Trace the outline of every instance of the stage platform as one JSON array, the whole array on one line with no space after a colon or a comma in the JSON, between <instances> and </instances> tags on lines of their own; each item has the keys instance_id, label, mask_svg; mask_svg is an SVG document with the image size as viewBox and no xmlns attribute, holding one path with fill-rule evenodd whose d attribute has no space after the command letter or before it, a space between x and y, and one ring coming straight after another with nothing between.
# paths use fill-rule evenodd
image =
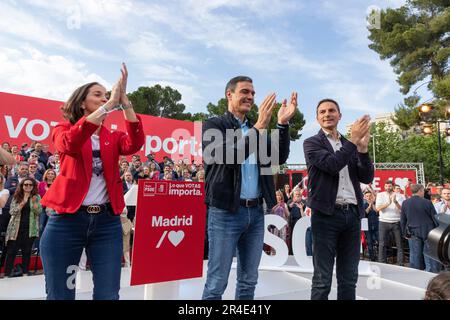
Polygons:
<instances>
[{"instance_id":1,"label":"stage platform","mask_svg":"<svg viewBox=\"0 0 450 320\"><path fill-rule=\"evenodd\" d=\"M357 286L357 299L364 300L418 300L423 299L426 287L429 281L435 274L399 266L364 261L374 273L370 275L360 275ZM285 300L309 300L312 274L308 272L261 270L254 299ZM136 286L130 287L130 268L122 268L120 300L143 300L147 293L147 297L151 296L155 299L192 300L200 300L206 277L206 260L204 270L204 277L179 281L178 286L174 283L162 283L148 286L146 291L146 286ZM35 276L0 279L0 299L37 300L45 299L44 275ZM76 300L92 300L92 277L90 271L81 271L78 276ZM226 301L234 299L236 269L232 268L230 275L228 287L223 297ZM330 299L336 299L336 281L334 277ZM295 266L294 258L290 256L287 265ZM154 295L148 295L149 290Z\"/></svg>"}]
</instances>

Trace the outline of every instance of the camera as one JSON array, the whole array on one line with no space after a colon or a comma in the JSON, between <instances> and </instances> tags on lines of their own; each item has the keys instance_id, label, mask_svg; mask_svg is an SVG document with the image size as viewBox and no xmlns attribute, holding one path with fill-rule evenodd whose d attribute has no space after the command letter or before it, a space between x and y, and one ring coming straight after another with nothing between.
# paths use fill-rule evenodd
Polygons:
<instances>
[{"instance_id":1,"label":"camera","mask_svg":"<svg viewBox=\"0 0 450 320\"><path fill-rule=\"evenodd\" d=\"M444 214L437 215L437 219L439 223L438 227L430 231L428 235L429 251L427 255L433 259L440 262L445 265L450 264L450 215Z\"/></svg>"}]
</instances>

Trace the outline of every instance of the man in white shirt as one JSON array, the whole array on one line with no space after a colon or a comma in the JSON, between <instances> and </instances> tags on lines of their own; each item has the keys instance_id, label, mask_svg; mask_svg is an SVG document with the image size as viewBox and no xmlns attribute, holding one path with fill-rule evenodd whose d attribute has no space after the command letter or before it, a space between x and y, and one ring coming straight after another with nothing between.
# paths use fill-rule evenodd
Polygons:
<instances>
[{"instance_id":1,"label":"man in white shirt","mask_svg":"<svg viewBox=\"0 0 450 320\"><path fill-rule=\"evenodd\" d=\"M389 235L392 231L395 239L397 250L397 265L403 265L403 254L402 239L400 221L401 204L405 199L403 195L394 192L393 188L393 184L391 180L387 180L384 187L385 191L377 194L376 203L376 211L379 212L379 262L387 263L386 250L387 241L389 240Z\"/></svg>"},{"instance_id":2,"label":"man in white shirt","mask_svg":"<svg viewBox=\"0 0 450 320\"><path fill-rule=\"evenodd\" d=\"M450 188L443 188L441 192L441 201L438 202L434 205L436 210L437 214L446 214L450 215Z\"/></svg>"}]
</instances>

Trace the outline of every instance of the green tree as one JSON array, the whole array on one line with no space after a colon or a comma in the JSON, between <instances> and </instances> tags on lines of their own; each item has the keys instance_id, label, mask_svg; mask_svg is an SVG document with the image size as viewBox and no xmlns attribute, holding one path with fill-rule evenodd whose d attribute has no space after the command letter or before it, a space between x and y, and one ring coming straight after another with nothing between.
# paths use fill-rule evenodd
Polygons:
<instances>
[{"instance_id":1,"label":"green tree","mask_svg":"<svg viewBox=\"0 0 450 320\"><path fill-rule=\"evenodd\" d=\"M373 42L368 46L378 53L382 59L389 59L395 71L399 76L398 81L401 86L402 93L407 94L413 85L429 76L433 79L429 86L437 97L449 97L450 87L444 85L449 82L447 67L450 53L448 33L450 29L450 4L448 0L408 0L405 5L397 9L389 8L381 11L380 28L371 28L369 38ZM442 86L447 88L435 90Z\"/></svg>"},{"instance_id":2,"label":"green tree","mask_svg":"<svg viewBox=\"0 0 450 320\"><path fill-rule=\"evenodd\" d=\"M380 28L371 28L369 38L372 43L368 46L378 53L381 59L389 59L394 71L399 75L397 80L401 87L401 92L406 95L410 92L413 86L426 79L432 79L422 84L428 84L428 89L435 95L433 103L436 109L435 118L443 117L450 98L450 78L448 66L450 51L450 37L448 36L450 28L450 0L408 0L405 5L396 9L388 8L380 12ZM404 104L397 107L394 121L403 129L407 129L421 121L412 101L418 103L420 99L414 91L411 96Z\"/></svg>"},{"instance_id":3,"label":"green tree","mask_svg":"<svg viewBox=\"0 0 450 320\"><path fill-rule=\"evenodd\" d=\"M304 119L304 116L297 108L293 118L290 120L289 129L290 141L294 141L300 138L302 136L299 133L306 123ZM269 130L270 129L276 128L277 122L277 115L279 110L281 106L281 103L279 103L275 106L269 126Z\"/></svg>"},{"instance_id":4,"label":"green tree","mask_svg":"<svg viewBox=\"0 0 450 320\"><path fill-rule=\"evenodd\" d=\"M398 158L397 162L421 162L424 164L424 168L426 181L439 182L439 164L438 143L437 132L429 136L417 135L412 135L410 136L402 142L401 148L398 153ZM444 137L442 140L442 155L443 159L444 181L449 182L450 172L450 145L446 142Z\"/></svg>"},{"instance_id":5,"label":"green tree","mask_svg":"<svg viewBox=\"0 0 450 320\"><path fill-rule=\"evenodd\" d=\"M194 122L197 121L202 121L202 122L208 119L209 118L208 114L201 112L193 114L189 120Z\"/></svg>"},{"instance_id":6,"label":"green tree","mask_svg":"<svg viewBox=\"0 0 450 320\"><path fill-rule=\"evenodd\" d=\"M368 148L371 159L375 159L375 161L379 163L388 162L397 162L399 149L401 148L402 143L401 134L397 131L390 130L388 124L384 122L380 122L372 125L371 130L371 136L372 138L369 144ZM375 149L374 146L374 141L375 143ZM375 158L374 155L374 150L375 152Z\"/></svg>"},{"instance_id":7,"label":"green tree","mask_svg":"<svg viewBox=\"0 0 450 320\"><path fill-rule=\"evenodd\" d=\"M398 125L402 130L407 130L416 125L421 121L420 117L419 112L417 107L420 97L416 95L411 96L404 99L404 104L401 104L395 108L395 113L393 119L394 123Z\"/></svg>"},{"instance_id":8,"label":"green tree","mask_svg":"<svg viewBox=\"0 0 450 320\"><path fill-rule=\"evenodd\" d=\"M424 163L425 177L427 181L439 182L438 140L436 132L430 136L418 135L411 135L403 139L399 131L392 131L387 124L382 122L372 126L371 131L372 138L369 144L369 152L372 159L374 159L373 151L375 150L375 159L377 163L384 163L388 162L401 163ZM449 181L450 173L450 146L446 141L445 136L442 139L442 150L444 174L444 180ZM375 148L372 146L375 140Z\"/></svg>"},{"instance_id":9,"label":"green tree","mask_svg":"<svg viewBox=\"0 0 450 320\"><path fill-rule=\"evenodd\" d=\"M184 104L180 103L182 96L178 91L168 86L164 87L158 84L151 87L140 87L135 91L129 94L128 95L137 113L163 117L168 118L182 120L189 120L192 115L184 113L185 108L186 108Z\"/></svg>"}]
</instances>

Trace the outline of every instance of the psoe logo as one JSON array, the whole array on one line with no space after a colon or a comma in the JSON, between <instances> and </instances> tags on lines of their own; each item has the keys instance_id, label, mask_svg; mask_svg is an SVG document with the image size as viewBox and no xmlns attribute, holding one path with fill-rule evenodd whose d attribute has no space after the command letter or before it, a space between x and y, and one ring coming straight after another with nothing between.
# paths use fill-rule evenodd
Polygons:
<instances>
[{"instance_id":1,"label":"psoe logo","mask_svg":"<svg viewBox=\"0 0 450 320\"><path fill-rule=\"evenodd\" d=\"M145 182L144 185L144 196L154 196L156 192L156 183L154 182Z\"/></svg>"}]
</instances>

